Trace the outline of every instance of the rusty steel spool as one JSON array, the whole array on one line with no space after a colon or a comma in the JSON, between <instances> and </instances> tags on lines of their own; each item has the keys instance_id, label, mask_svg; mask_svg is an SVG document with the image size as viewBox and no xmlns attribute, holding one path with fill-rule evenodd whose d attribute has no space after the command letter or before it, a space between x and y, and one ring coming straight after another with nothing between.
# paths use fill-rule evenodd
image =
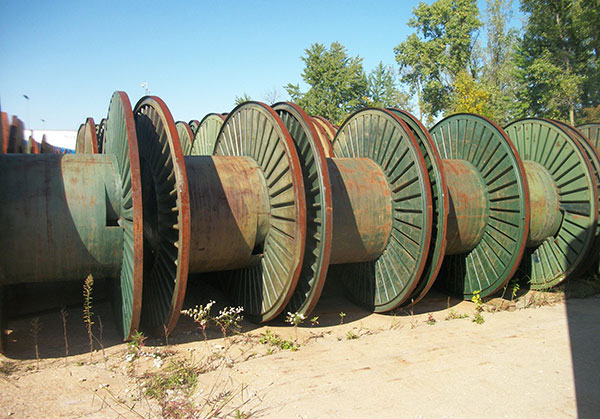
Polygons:
<instances>
[{"instance_id":1,"label":"rusty steel spool","mask_svg":"<svg viewBox=\"0 0 600 419\"><path fill-rule=\"evenodd\" d=\"M9 137L10 127L8 116L8 114L4 112L0 112L0 154L7 154L8 152Z\"/></svg>"},{"instance_id":2,"label":"rusty steel spool","mask_svg":"<svg viewBox=\"0 0 600 419\"><path fill-rule=\"evenodd\" d=\"M594 175L594 169L583 148L572 133L562 125L553 121L536 118L528 118L511 123L505 129L515 146L525 165L530 190L532 210L531 224L526 253L518 274L533 289L541 290L550 288L562 282L584 262L595 238L598 219L598 191Z\"/></svg>"},{"instance_id":3,"label":"rusty steel spool","mask_svg":"<svg viewBox=\"0 0 600 419\"><path fill-rule=\"evenodd\" d=\"M577 130L579 130L591 143L597 150L600 150L600 122L595 122L593 123L589 123L577 126Z\"/></svg>"},{"instance_id":4,"label":"rusty steel spool","mask_svg":"<svg viewBox=\"0 0 600 419\"><path fill-rule=\"evenodd\" d=\"M333 153L332 142L337 132L337 127L333 126L328 120L320 116L312 116L311 119L316 128L318 137L322 145L322 147L325 153L326 157L332 157Z\"/></svg>"},{"instance_id":5,"label":"rusty steel spool","mask_svg":"<svg viewBox=\"0 0 600 419\"><path fill-rule=\"evenodd\" d=\"M8 144L7 149L7 153L15 154L22 154L26 153L26 146L24 134L24 123L17 116L13 116L9 131Z\"/></svg>"},{"instance_id":6,"label":"rusty steel spool","mask_svg":"<svg viewBox=\"0 0 600 419\"><path fill-rule=\"evenodd\" d=\"M39 154L40 152L40 146L31 135L27 143L27 153L30 154Z\"/></svg>"},{"instance_id":7,"label":"rusty steel spool","mask_svg":"<svg viewBox=\"0 0 600 419\"><path fill-rule=\"evenodd\" d=\"M368 108L353 113L340 127L333 141L334 157L327 160L333 198L333 237L330 273L340 279L350 298L360 305L376 312L385 312L404 304L411 298L426 266L430 247L433 224L433 207L431 186L424 159L415 136L407 124L392 111L374 108Z\"/></svg>"},{"instance_id":8,"label":"rusty steel spool","mask_svg":"<svg viewBox=\"0 0 600 419\"><path fill-rule=\"evenodd\" d=\"M146 254L151 254L157 265L155 281L145 279L142 323L149 329L162 332L163 326L170 330L175 326L184 296L188 273L222 272L221 281L235 302L243 306L246 317L254 321L268 321L277 316L285 307L291 297L300 274L306 231L306 209L300 165L290 135L276 113L265 104L248 102L237 107L227 116L221 135L217 138L214 156L183 156L171 115L163 102L152 96L141 100L136 107L136 122L142 160L142 179L161 171L172 172L169 185L160 188L164 195L143 193L144 201ZM166 243L177 243L173 250L160 253ZM147 161L146 156L154 156L158 161ZM160 202L166 203L163 211L159 207ZM163 221L162 216L174 217ZM160 313L153 313L159 307Z\"/></svg>"},{"instance_id":9,"label":"rusty steel spool","mask_svg":"<svg viewBox=\"0 0 600 419\"><path fill-rule=\"evenodd\" d=\"M112 97L108 113L105 154L72 154L0 155L0 166L4 181L0 183L0 196L4 202L9 196L11 204L0 206L0 223L2 230L0 237L0 285L67 281L83 281L89 273L96 278L114 278L112 301L116 319L124 339L128 339L138 328L141 304L143 255L141 186L136 136L131 106L125 93L117 92Z\"/></svg>"},{"instance_id":10,"label":"rusty steel spool","mask_svg":"<svg viewBox=\"0 0 600 419\"><path fill-rule=\"evenodd\" d=\"M183 154L186 155L190 155L192 150L192 146L194 137L193 131L187 122L181 121L176 122L176 127Z\"/></svg>"},{"instance_id":11,"label":"rusty steel spool","mask_svg":"<svg viewBox=\"0 0 600 419\"><path fill-rule=\"evenodd\" d=\"M212 155L214 152L215 144L220 131L226 118L224 115L216 113L210 113L201 120L195 132L192 149L190 155Z\"/></svg>"},{"instance_id":12,"label":"rusty steel spool","mask_svg":"<svg viewBox=\"0 0 600 419\"><path fill-rule=\"evenodd\" d=\"M98 146L97 131L95 123L93 118L88 117L83 125L82 123L79 128L76 136L76 140L75 153L92 154L98 154L99 152Z\"/></svg>"},{"instance_id":13,"label":"rusty steel spool","mask_svg":"<svg viewBox=\"0 0 600 419\"><path fill-rule=\"evenodd\" d=\"M193 135L194 137L196 133L200 124L200 121L196 120L190 120L188 123L189 126L192 131Z\"/></svg>"},{"instance_id":14,"label":"rusty steel spool","mask_svg":"<svg viewBox=\"0 0 600 419\"><path fill-rule=\"evenodd\" d=\"M98 153L102 153L103 151L104 136L106 125L106 118L103 118L100 122L100 123L96 125L96 133L97 145Z\"/></svg>"},{"instance_id":15,"label":"rusty steel spool","mask_svg":"<svg viewBox=\"0 0 600 419\"><path fill-rule=\"evenodd\" d=\"M599 202L599 208L600 206L600 155L598 149L594 147L590 140L580 131L572 126L560 121L553 121L554 123L558 124L566 130L576 139L583 149L586 156L589 160L591 164L596 185ZM600 273L600 265L598 264L600 253L600 217L598 217L594 241L590 249L588 263L585 264L585 268L594 273Z\"/></svg>"},{"instance_id":16,"label":"rusty steel spool","mask_svg":"<svg viewBox=\"0 0 600 419\"><path fill-rule=\"evenodd\" d=\"M47 139L45 134L42 136L42 140L40 144L40 152L43 154L56 154L58 153L58 149L51 144L47 142Z\"/></svg>"},{"instance_id":17,"label":"rusty steel spool","mask_svg":"<svg viewBox=\"0 0 600 419\"><path fill-rule=\"evenodd\" d=\"M500 127L485 117L469 114L456 114L441 120L429 131L442 158L442 169L446 178L449 203L446 255L436 283L446 293L469 299L477 292L483 297L489 296L500 290L513 276L518 268L524 253L529 230L530 214L530 198L525 168L515 148L506 134Z\"/></svg>"}]
</instances>

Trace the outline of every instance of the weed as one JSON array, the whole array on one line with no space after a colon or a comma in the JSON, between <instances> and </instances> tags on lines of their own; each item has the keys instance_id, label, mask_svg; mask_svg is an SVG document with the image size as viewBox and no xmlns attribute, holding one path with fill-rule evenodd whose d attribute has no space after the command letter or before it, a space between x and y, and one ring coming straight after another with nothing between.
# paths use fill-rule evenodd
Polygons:
<instances>
[{"instance_id":1,"label":"weed","mask_svg":"<svg viewBox=\"0 0 600 419\"><path fill-rule=\"evenodd\" d=\"M202 372L201 368L190 361L183 359L171 360L163 370L153 373L147 371L142 377L142 388L145 395L158 400L163 401L170 395L176 391L188 396L194 391L198 381L198 375Z\"/></svg>"},{"instance_id":2,"label":"weed","mask_svg":"<svg viewBox=\"0 0 600 419\"><path fill-rule=\"evenodd\" d=\"M471 320L477 324L482 324L486 321L485 320L481 313L476 311L473 316L473 320Z\"/></svg>"},{"instance_id":3,"label":"weed","mask_svg":"<svg viewBox=\"0 0 600 419\"><path fill-rule=\"evenodd\" d=\"M319 316L315 316L309 320L311 324L311 327L315 327L314 326L319 324Z\"/></svg>"},{"instance_id":4,"label":"weed","mask_svg":"<svg viewBox=\"0 0 600 419\"><path fill-rule=\"evenodd\" d=\"M127 352L126 359L128 363L138 358L141 350L144 346L144 343L147 338L141 331L137 331L131 335L131 338L127 345Z\"/></svg>"},{"instance_id":5,"label":"weed","mask_svg":"<svg viewBox=\"0 0 600 419\"><path fill-rule=\"evenodd\" d=\"M11 361L2 361L0 364L0 374L7 376L17 371L17 365L15 362Z\"/></svg>"},{"instance_id":6,"label":"weed","mask_svg":"<svg viewBox=\"0 0 600 419\"><path fill-rule=\"evenodd\" d=\"M241 329L239 322L243 320L243 316L241 314L243 311L243 307L226 307L219 311L219 315L213 319L215 323L221 330L224 339L227 335L227 330L237 330Z\"/></svg>"},{"instance_id":7,"label":"weed","mask_svg":"<svg viewBox=\"0 0 600 419\"><path fill-rule=\"evenodd\" d=\"M517 294L520 289L520 284L515 280L512 288L511 297L511 301L513 301Z\"/></svg>"},{"instance_id":8,"label":"weed","mask_svg":"<svg viewBox=\"0 0 600 419\"><path fill-rule=\"evenodd\" d=\"M35 354L36 358L37 368L39 371L39 365L40 361L39 354L38 337L41 327L41 325L39 317L35 317L31 320L30 325L30 334L33 338L34 342Z\"/></svg>"},{"instance_id":9,"label":"weed","mask_svg":"<svg viewBox=\"0 0 600 419\"><path fill-rule=\"evenodd\" d=\"M426 324L430 325L431 326L435 325L436 321L431 312L430 314L429 312L428 316L428 320L427 318Z\"/></svg>"},{"instance_id":10,"label":"weed","mask_svg":"<svg viewBox=\"0 0 600 419\"><path fill-rule=\"evenodd\" d=\"M61 315L63 327L63 335L65 347L65 366L67 365L67 361L69 353L69 349L67 335L67 319L68 313L65 306L61 306Z\"/></svg>"},{"instance_id":11,"label":"weed","mask_svg":"<svg viewBox=\"0 0 600 419\"><path fill-rule=\"evenodd\" d=\"M352 330L349 330L346 335L346 339L348 340L352 340L360 338L359 337L359 336L355 334Z\"/></svg>"},{"instance_id":12,"label":"weed","mask_svg":"<svg viewBox=\"0 0 600 419\"><path fill-rule=\"evenodd\" d=\"M298 340L297 327L300 324L305 320L305 316L303 314L299 313L294 313L288 312L286 318L286 322L292 325L293 325L294 329L295 337L296 344Z\"/></svg>"},{"instance_id":13,"label":"weed","mask_svg":"<svg viewBox=\"0 0 600 419\"><path fill-rule=\"evenodd\" d=\"M194 309L182 310L181 313L191 318L198 326L202 332L205 342L207 342L206 328L208 325L210 318L210 312L215 302L211 300L205 305L207 306L197 305Z\"/></svg>"},{"instance_id":14,"label":"weed","mask_svg":"<svg viewBox=\"0 0 600 419\"><path fill-rule=\"evenodd\" d=\"M84 282L83 289L83 295L84 299L83 308L83 320L86 326L87 331L89 339L90 351L90 363L93 359L93 352L94 348L93 343L93 337L92 326L94 323L92 319L93 314L92 309L92 293L94 281L91 274L87 276Z\"/></svg>"},{"instance_id":15,"label":"weed","mask_svg":"<svg viewBox=\"0 0 600 419\"><path fill-rule=\"evenodd\" d=\"M340 325L342 325L344 321L345 316L346 318L346 314L345 312L341 312L339 313L340 321Z\"/></svg>"},{"instance_id":16,"label":"weed","mask_svg":"<svg viewBox=\"0 0 600 419\"><path fill-rule=\"evenodd\" d=\"M263 334L262 332L259 342L270 346L278 348L282 350L287 350L296 351L299 349L300 345L295 342L291 340L285 340L275 333L268 329L267 328Z\"/></svg>"},{"instance_id":17,"label":"weed","mask_svg":"<svg viewBox=\"0 0 600 419\"><path fill-rule=\"evenodd\" d=\"M450 320L467 318L469 317L468 314L461 314L454 311L454 309L451 309L449 313L446 317L445 319L446 321Z\"/></svg>"}]
</instances>

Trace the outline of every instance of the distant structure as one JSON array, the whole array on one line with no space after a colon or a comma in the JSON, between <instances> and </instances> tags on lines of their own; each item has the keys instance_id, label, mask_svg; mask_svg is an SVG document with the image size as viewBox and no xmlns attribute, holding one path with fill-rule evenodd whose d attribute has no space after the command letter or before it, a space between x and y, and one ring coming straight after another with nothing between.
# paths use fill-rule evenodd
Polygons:
<instances>
[{"instance_id":1,"label":"distant structure","mask_svg":"<svg viewBox=\"0 0 600 419\"><path fill-rule=\"evenodd\" d=\"M54 146L65 149L73 150L75 149L77 132L76 130L32 130L26 129L24 132L26 140L31 136L40 144L45 134L47 142Z\"/></svg>"}]
</instances>

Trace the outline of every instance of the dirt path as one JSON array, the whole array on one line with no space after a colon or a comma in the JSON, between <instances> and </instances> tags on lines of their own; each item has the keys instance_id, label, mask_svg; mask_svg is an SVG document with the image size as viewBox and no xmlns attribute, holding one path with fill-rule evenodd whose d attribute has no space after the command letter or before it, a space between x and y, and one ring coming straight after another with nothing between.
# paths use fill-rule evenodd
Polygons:
<instances>
[{"instance_id":1,"label":"dirt path","mask_svg":"<svg viewBox=\"0 0 600 419\"><path fill-rule=\"evenodd\" d=\"M180 413L191 412L200 405L216 407L223 403L222 413L280 418L365 417L594 417L600 410L600 296L572 300L548 306L482 314L486 322L479 324L472 322L473 304L452 302L452 312L471 317L445 320L450 314L445 297L434 294L419 306L419 313L394 316L368 314L337 297L327 297L318 305L319 325L298 327L297 331L282 324L248 330L242 335L222 341L213 331L206 343L190 321L183 321L171 338L168 351L175 354L167 358L164 346L142 348L140 359L127 362L127 348L107 331L104 335L107 359L105 363L100 352L94 352L92 364L86 345L87 336L79 330L69 330L71 353L65 366L62 324L56 320L57 312L50 312L41 317L43 328L39 337L42 360L38 371L27 330L30 319L14 322L13 348L3 360L3 372L0 376L0 416L29 417L159 417L162 411L157 401L142 393L150 385L141 378L147 370L151 375L165 370L172 360L189 360L208 371L198 376L198 383L193 394L177 398L177 391L168 393ZM300 343L298 351L282 350L279 344L260 343L267 330L284 341ZM73 324L78 315L75 310L69 317ZM339 325L341 311L346 313L343 325ZM52 322L57 323L57 331L49 327Z\"/></svg>"}]
</instances>

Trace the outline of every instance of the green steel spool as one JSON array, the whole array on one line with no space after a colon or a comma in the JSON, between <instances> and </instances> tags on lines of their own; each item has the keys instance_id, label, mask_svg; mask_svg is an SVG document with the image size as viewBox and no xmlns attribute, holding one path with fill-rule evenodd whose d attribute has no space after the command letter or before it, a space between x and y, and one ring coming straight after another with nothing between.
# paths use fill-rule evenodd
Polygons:
<instances>
[{"instance_id":1,"label":"green steel spool","mask_svg":"<svg viewBox=\"0 0 600 419\"><path fill-rule=\"evenodd\" d=\"M0 154L7 154L8 150L9 133L10 127L8 120L8 115L4 112L0 112Z\"/></svg>"},{"instance_id":2,"label":"green steel spool","mask_svg":"<svg viewBox=\"0 0 600 419\"><path fill-rule=\"evenodd\" d=\"M193 132L191 128L187 123L182 121L176 122L176 127L178 134L182 150L184 156L186 155L190 155L192 150L192 143L194 136Z\"/></svg>"},{"instance_id":3,"label":"green steel spool","mask_svg":"<svg viewBox=\"0 0 600 419\"><path fill-rule=\"evenodd\" d=\"M592 166L583 149L576 139L562 126L548 120L531 118L512 122L505 129L528 168L528 176L532 198L532 225L527 251L519 271L520 277L526 279L532 289L546 289L557 285L569 276L585 259L594 239L598 218L598 194ZM534 194L541 197L533 199Z\"/></svg>"},{"instance_id":4,"label":"green steel spool","mask_svg":"<svg viewBox=\"0 0 600 419\"><path fill-rule=\"evenodd\" d=\"M142 327L154 334L162 335L173 330L178 319L186 289L189 260L190 238L190 202L185 165L176 127L170 112L164 102L159 97L145 96L134 107L135 126L139 145L144 219L144 278L143 301L141 321Z\"/></svg>"},{"instance_id":5,"label":"green steel spool","mask_svg":"<svg viewBox=\"0 0 600 419\"><path fill-rule=\"evenodd\" d=\"M570 125L567 124L560 121L552 121L558 124L566 130L576 139L583 149L592 166L594 177L596 183L598 196L600 201L600 157L598 149L594 147L588 138L580 131ZM599 217L596 228L595 239L590 251L589 255L593 263L587 263L588 267L595 265L595 267L591 270L595 273L600 273L600 265L597 264L600 251L600 217Z\"/></svg>"},{"instance_id":6,"label":"green steel spool","mask_svg":"<svg viewBox=\"0 0 600 419\"><path fill-rule=\"evenodd\" d=\"M92 117L87 118L85 123L80 126L77 133L76 142L75 153L94 154L98 154L98 142L96 134L96 126Z\"/></svg>"},{"instance_id":7,"label":"green steel spool","mask_svg":"<svg viewBox=\"0 0 600 419\"><path fill-rule=\"evenodd\" d=\"M406 123L411 130L417 141L422 155L423 155L431 186L431 191L433 206L433 227L429 255L420 281L405 305L413 305L422 299L433 285L441 268L445 253L447 240L446 238L449 208L449 201L445 176L442 170L443 165L440 154L428 131L418 119L408 112L398 109L389 109Z\"/></svg>"},{"instance_id":8,"label":"green steel spool","mask_svg":"<svg viewBox=\"0 0 600 419\"><path fill-rule=\"evenodd\" d=\"M337 132L337 128L332 125L328 120L322 117L318 116L312 116L312 120L317 130L318 137L320 141L326 157L332 157L333 153L332 142Z\"/></svg>"},{"instance_id":9,"label":"green steel spool","mask_svg":"<svg viewBox=\"0 0 600 419\"><path fill-rule=\"evenodd\" d=\"M40 145L36 142L32 136L30 136L27 145L27 153L30 154L39 154L40 152Z\"/></svg>"},{"instance_id":10,"label":"green steel spool","mask_svg":"<svg viewBox=\"0 0 600 419\"><path fill-rule=\"evenodd\" d=\"M4 182L0 183L0 201L7 201L6 197L10 197L10 205L0 205L0 223L2 230L0 237L0 284L70 281L83 281L89 273L96 278L114 278L114 304L116 319L125 340L138 328L141 300L142 272L142 238L141 189L138 154L132 114L128 98L123 92L113 94L109 109L109 121L107 127L107 154L76 154L0 155L0 167Z\"/></svg>"},{"instance_id":11,"label":"green steel spool","mask_svg":"<svg viewBox=\"0 0 600 419\"><path fill-rule=\"evenodd\" d=\"M443 167L448 185L450 208L448 226L446 256L436 283L447 293L469 299L479 290L482 297L492 295L503 287L515 273L523 256L528 235L530 215L529 195L524 166L512 143L501 128L485 117L469 114L457 114L446 118L437 123L430 131L443 160Z\"/></svg>"},{"instance_id":12,"label":"green steel spool","mask_svg":"<svg viewBox=\"0 0 600 419\"><path fill-rule=\"evenodd\" d=\"M192 148L191 155L211 155L214 153L215 145L217 138L225 120L223 115L215 113L212 113L205 116L200 123L195 133Z\"/></svg>"},{"instance_id":13,"label":"green steel spool","mask_svg":"<svg viewBox=\"0 0 600 419\"><path fill-rule=\"evenodd\" d=\"M280 102L272 106L282 120L293 139L300 162L306 197L306 215L307 221L306 241L301 273L295 290L292 297L285 310L294 313L300 313L307 316L313 309L320 297L327 273L332 241L332 199L329 176L324 151L312 119L297 105L285 102Z\"/></svg>"},{"instance_id":14,"label":"green steel spool","mask_svg":"<svg viewBox=\"0 0 600 419\"><path fill-rule=\"evenodd\" d=\"M600 121L595 123L589 123L578 126L577 129L585 136L586 136L593 146L598 150L600 150Z\"/></svg>"},{"instance_id":15,"label":"green steel spool","mask_svg":"<svg viewBox=\"0 0 600 419\"><path fill-rule=\"evenodd\" d=\"M192 131L193 135L194 137L196 133L200 124L201 123L197 120L190 120L188 123Z\"/></svg>"},{"instance_id":16,"label":"green steel spool","mask_svg":"<svg viewBox=\"0 0 600 419\"><path fill-rule=\"evenodd\" d=\"M97 145L98 153L103 153L104 136L106 124L106 118L103 118L100 122L100 123L96 125L96 131Z\"/></svg>"},{"instance_id":17,"label":"green steel spool","mask_svg":"<svg viewBox=\"0 0 600 419\"><path fill-rule=\"evenodd\" d=\"M246 316L254 321L268 321L279 315L291 299L301 272L306 236L306 205L301 166L292 138L278 115L267 105L257 102L247 102L238 106L229 114L224 122L214 148L214 156L245 156L257 163L264 178L266 196L269 209L264 238L256 241L261 244L256 253L258 261L247 267L231 271L225 285L235 302L243 306Z\"/></svg>"},{"instance_id":18,"label":"green steel spool","mask_svg":"<svg viewBox=\"0 0 600 419\"><path fill-rule=\"evenodd\" d=\"M332 184L334 224L332 253L330 271L341 280L351 299L375 312L389 311L406 302L413 293L422 274L428 257L433 222L431 188L424 161L417 142L409 127L391 111L380 109L368 108L354 113L340 127L333 141L334 158L328 160ZM357 176L352 174L352 169L357 169Z\"/></svg>"},{"instance_id":19,"label":"green steel spool","mask_svg":"<svg viewBox=\"0 0 600 419\"><path fill-rule=\"evenodd\" d=\"M42 140L40 144L40 149L42 154L55 154L58 152L57 148L47 142L47 139L45 133L42 138Z\"/></svg>"},{"instance_id":20,"label":"green steel spool","mask_svg":"<svg viewBox=\"0 0 600 419\"><path fill-rule=\"evenodd\" d=\"M26 148L24 134L24 124L20 119L15 116L13 116L11 125L10 126L7 153L17 154L21 154L26 153Z\"/></svg>"}]
</instances>

